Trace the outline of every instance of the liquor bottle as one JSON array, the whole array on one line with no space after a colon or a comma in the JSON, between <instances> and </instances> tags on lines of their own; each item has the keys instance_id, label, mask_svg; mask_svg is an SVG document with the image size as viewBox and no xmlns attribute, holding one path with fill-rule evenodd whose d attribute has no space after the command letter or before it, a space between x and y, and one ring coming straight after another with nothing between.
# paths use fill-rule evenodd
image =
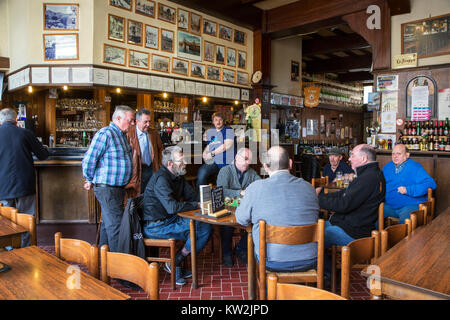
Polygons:
<instances>
[{"instance_id":1,"label":"liquor bottle","mask_svg":"<svg viewBox=\"0 0 450 320\"><path fill-rule=\"evenodd\" d=\"M445 151L450 152L450 137L448 134L447 139L446 145L445 147Z\"/></svg>"},{"instance_id":2,"label":"liquor bottle","mask_svg":"<svg viewBox=\"0 0 450 320\"><path fill-rule=\"evenodd\" d=\"M417 123L416 135L419 136L421 136L422 135L421 124L419 120Z\"/></svg>"},{"instance_id":3,"label":"liquor bottle","mask_svg":"<svg viewBox=\"0 0 450 320\"><path fill-rule=\"evenodd\" d=\"M442 138L440 143L439 146L439 151L445 151L445 143L444 138Z\"/></svg>"},{"instance_id":4,"label":"liquor bottle","mask_svg":"<svg viewBox=\"0 0 450 320\"><path fill-rule=\"evenodd\" d=\"M428 142L428 146L427 150L429 151L433 151L434 149L434 144L432 139L431 138L430 136Z\"/></svg>"},{"instance_id":5,"label":"liquor bottle","mask_svg":"<svg viewBox=\"0 0 450 320\"><path fill-rule=\"evenodd\" d=\"M439 133L439 136L443 136L444 134L443 123L442 119L439 123L439 131L438 129Z\"/></svg>"},{"instance_id":6,"label":"liquor bottle","mask_svg":"<svg viewBox=\"0 0 450 320\"><path fill-rule=\"evenodd\" d=\"M439 141L437 136L435 136L434 147L434 151L439 151Z\"/></svg>"},{"instance_id":7,"label":"liquor bottle","mask_svg":"<svg viewBox=\"0 0 450 320\"><path fill-rule=\"evenodd\" d=\"M436 119L434 126L434 136L438 136L439 135L438 126L438 122Z\"/></svg>"},{"instance_id":8,"label":"liquor bottle","mask_svg":"<svg viewBox=\"0 0 450 320\"><path fill-rule=\"evenodd\" d=\"M412 136L416 136L416 122L412 122L412 126L411 133Z\"/></svg>"},{"instance_id":9,"label":"liquor bottle","mask_svg":"<svg viewBox=\"0 0 450 320\"><path fill-rule=\"evenodd\" d=\"M425 135L428 136L430 135L429 128L429 124L430 126L429 121L427 121L425 125L425 129L424 132L425 130Z\"/></svg>"},{"instance_id":10,"label":"liquor bottle","mask_svg":"<svg viewBox=\"0 0 450 320\"><path fill-rule=\"evenodd\" d=\"M446 136L448 136L450 132L450 126L449 122L448 117L445 119L444 134Z\"/></svg>"}]
</instances>

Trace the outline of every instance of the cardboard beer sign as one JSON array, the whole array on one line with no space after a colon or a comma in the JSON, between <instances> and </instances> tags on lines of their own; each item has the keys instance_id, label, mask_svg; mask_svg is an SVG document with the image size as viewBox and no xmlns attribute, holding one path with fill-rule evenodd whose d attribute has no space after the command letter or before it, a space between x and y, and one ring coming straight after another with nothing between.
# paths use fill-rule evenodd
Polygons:
<instances>
[{"instance_id":1,"label":"cardboard beer sign","mask_svg":"<svg viewBox=\"0 0 450 320\"><path fill-rule=\"evenodd\" d=\"M211 191L211 187L208 185L201 185L199 186L200 192L200 202L201 212L203 215L207 215L211 213L212 211Z\"/></svg>"},{"instance_id":2,"label":"cardboard beer sign","mask_svg":"<svg viewBox=\"0 0 450 320\"><path fill-rule=\"evenodd\" d=\"M304 105L311 108L313 107L317 107L319 103L320 92L321 88L319 87L312 86L310 87L305 87L304 90L304 97L305 95L304 101Z\"/></svg>"}]
</instances>

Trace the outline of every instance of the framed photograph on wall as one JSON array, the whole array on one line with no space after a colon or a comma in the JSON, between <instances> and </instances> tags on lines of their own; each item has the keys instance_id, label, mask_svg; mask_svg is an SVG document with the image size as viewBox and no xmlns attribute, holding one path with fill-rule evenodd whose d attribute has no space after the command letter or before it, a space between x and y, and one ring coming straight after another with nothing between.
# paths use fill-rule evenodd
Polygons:
<instances>
[{"instance_id":1,"label":"framed photograph on wall","mask_svg":"<svg viewBox=\"0 0 450 320\"><path fill-rule=\"evenodd\" d=\"M299 75L300 65L298 61L292 61L291 59L291 81L295 81L298 82L299 80Z\"/></svg>"},{"instance_id":2,"label":"framed photograph on wall","mask_svg":"<svg viewBox=\"0 0 450 320\"><path fill-rule=\"evenodd\" d=\"M170 30L162 29L161 30L161 51L172 52L174 51L174 32Z\"/></svg>"},{"instance_id":3,"label":"framed photograph on wall","mask_svg":"<svg viewBox=\"0 0 450 320\"><path fill-rule=\"evenodd\" d=\"M238 59L237 57L238 63L238 68L246 69L247 65L247 57L246 52L242 51L238 51Z\"/></svg>"},{"instance_id":4,"label":"framed photograph on wall","mask_svg":"<svg viewBox=\"0 0 450 320\"><path fill-rule=\"evenodd\" d=\"M155 54L152 54L152 70L160 71L165 72L169 72L170 60L170 58L168 57Z\"/></svg>"},{"instance_id":5,"label":"framed photograph on wall","mask_svg":"<svg viewBox=\"0 0 450 320\"><path fill-rule=\"evenodd\" d=\"M191 60L202 61L202 40L200 36L195 35L181 31L178 31L177 44L178 44L177 49L177 56L181 58L185 58Z\"/></svg>"},{"instance_id":6,"label":"framed photograph on wall","mask_svg":"<svg viewBox=\"0 0 450 320\"><path fill-rule=\"evenodd\" d=\"M145 47L158 50L159 48L159 29L156 27L149 25L145 25Z\"/></svg>"},{"instance_id":7,"label":"framed photograph on wall","mask_svg":"<svg viewBox=\"0 0 450 320\"><path fill-rule=\"evenodd\" d=\"M246 33L238 30L234 30L234 42L239 44L244 45L246 44Z\"/></svg>"},{"instance_id":8,"label":"framed photograph on wall","mask_svg":"<svg viewBox=\"0 0 450 320\"><path fill-rule=\"evenodd\" d=\"M203 33L212 36L217 36L217 23L211 21L206 19L203 19Z\"/></svg>"},{"instance_id":9,"label":"framed photograph on wall","mask_svg":"<svg viewBox=\"0 0 450 320\"><path fill-rule=\"evenodd\" d=\"M112 6L119 7L117 8L125 9L131 11L131 1L133 0L109 0L109 4Z\"/></svg>"},{"instance_id":10,"label":"framed photograph on wall","mask_svg":"<svg viewBox=\"0 0 450 320\"><path fill-rule=\"evenodd\" d=\"M190 32L196 34L201 34L202 20L202 16L191 12L190 15L190 21L189 25L190 29Z\"/></svg>"},{"instance_id":11,"label":"framed photograph on wall","mask_svg":"<svg viewBox=\"0 0 450 320\"><path fill-rule=\"evenodd\" d=\"M237 74L237 84L246 85L248 85L249 81L249 74L245 72L242 72L238 71Z\"/></svg>"},{"instance_id":12,"label":"framed photograph on wall","mask_svg":"<svg viewBox=\"0 0 450 320\"><path fill-rule=\"evenodd\" d=\"M216 63L219 64L225 64L225 47L221 45L216 45Z\"/></svg>"},{"instance_id":13,"label":"framed photograph on wall","mask_svg":"<svg viewBox=\"0 0 450 320\"><path fill-rule=\"evenodd\" d=\"M220 68L218 67L208 65L207 68L207 79L212 80L220 81L221 75Z\"/></svg>"},{"instance_id":14,"label":"framed photograph on wall","mask_svg":"<svg viewBox=\"0 0 450 320\"><path fill-rule=\"evenodd\" d=\"M158 19L169 22L175 24L176 22L176 10L173 8L169 6L164 5L160 3L158 3Z\"/></svg>"},{"instance_id":15,"label":"framed photograph on wall","mask_svg":"<svg viewBox=\"0 0 450 320\"><path fill-rule=\"evenodd\" d=\"M44 50L44 61L59 60L79 60L78 39L78 34L72 33L65 34L43 34Z\"/></svg>"},{"instance_id":16,"label":"framed photograph on wall","mask_svg":"<svg viewBox=\"0 0 450 320\"><path fill-rule=\"evenodd\" d=\"M172 58L172 73L188 76L189 68L189 61L176 58Z\"/></svg>"},{"instance_id":17,"label":"framed photograph on wall","mask_svg":"<svg viewBox=\"0 0 450 320\"><path fill-rule=\"evenodd\" d=\"M154 18L155 16L155 2L150 0L136 0L135 13L144 15L150 17Z\"/></svg>"},{"instance_id":18,"label":"framed photograph on wall","mask_svg":"<svg viewBox=\"0 0 450 320\"><path fill-rule=\"evenodd\" d=\"M125 66L126 62L126 49L124 48L119 47L107 44L104 44L103 53L103 62L106 63L118 65Z\"/></svg>"},{"instance_id":19,"label":"framed photograph on wall","mask_svg":"<svg viewBox=\"0 0 450 320\"><path fill-rule=\"evenodd\" d=\"M128 66L147 70L149 69L149 55L148 53L129 49L128 51L129 53L128 62Z\"/></svg>"},{"instance_id":20,"label":"framed photograph on wall","mask_svg":"<svg viewBox=\"0 0 450 320\"><path fill-rule=\"evenodd\" d=\"M219 25L219 38L224 39L230 41L232 41L232 29L223 25Z\"/></svg>"},{"instance_id":21,"label":"framed photograph on wall","mask_svg":"<svg viewBox=\"0 0 450 320\"><path fill-rule=\"evenodd\" d=\"M232 67L236 67L236 50L232 48L227 48L227 65Z\"/></svg>"},{"instance_id":22,"label":"framed photograph on wall","mask_svg":"<svg viewBox=\"0 0 450 320\"><path fill-rule=\"evenodd\" d=\"M205 78L205 66L204 64L200 64L195 62L191 62L191 75L192 77Z\"/></svg>"},{"instance_id":23,"label":"framed photograph on wall","mask_svg":"<svg viewBox=\"0 0 450 320\"><path fill-rule=\"evenodd\" d=\"M224 82L235 83L235 76L236 78L235 72L234 70L223 68L223 72L222 79Z\"/></svg>"},{"instance_id":24,"label":"framed photograph on wall","mask_svg":"<svg viewBox=\"0 0 450 320\"><path fill-rule=\"evenodd\" d=\"M185 10L178 8L178 20L177 27L182 30L189 31L189 12Z\"/></svg>"},{"instance_id":25,"label":"framed photograph on wall","mask_svg":"<svg viewBox=\"0 0 450 320\"><path fill-rule=\"evenodd\" d=\"M125 41L125 18L109 14L108 17L108 39L116 41L123 42Z\"/></svg>"},{"instance_id":26,"label":"framed photograph on wall","mask_svg":"<svg viewBox=\"0 0 450 320\"><path fill-rule=\"evenodd\" d=\"M62 4L44 3L43 7L44 19L44 30L79 30L79 4Z\"/></svg>"},{"instance_id":27,"label":"framed photograph on wall","mask_svg":"<svg viewBox=\"0 0 450 320\"><path fill-rule=\"evenodd\" d=\"M208 41L204 41L204 57L203 57L205 61L214 62L215 50L214 43Z\"/></svg>"},{"instance_id":28,"label":"framed photograph on wall","mask_svg":"<svg viewBox=\"0 0 450 320\"><path fill-rule=\"evenodd\" d=\"M143 45L142 35L143 33L143 24L140 22L128 19L127 21L128 23L128 30L127 43L136 45L141 46Z\"/></svg>"}]
</instances>

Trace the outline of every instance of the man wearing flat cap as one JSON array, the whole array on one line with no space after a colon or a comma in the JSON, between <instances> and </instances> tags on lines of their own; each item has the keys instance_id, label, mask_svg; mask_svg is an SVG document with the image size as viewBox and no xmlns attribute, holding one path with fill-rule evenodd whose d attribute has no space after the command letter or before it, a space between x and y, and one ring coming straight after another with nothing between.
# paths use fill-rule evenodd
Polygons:
<instances>
[{"instance_id":1,"label":"man wearing flat cap","mask_svg":"<svg viewBox=\"0 0 450 320\"><path fill-rule=\"evenodd\" d=\"M341 160L343 158L341 149L337 147L333 147L328 154L329 158L329 163L324 166L323 171L323 177L328 176L331 183L336 177L336 173L340 171L343 174L350 173L354 173L354 172L351 167Z\"/></svg>"}]
</instances>

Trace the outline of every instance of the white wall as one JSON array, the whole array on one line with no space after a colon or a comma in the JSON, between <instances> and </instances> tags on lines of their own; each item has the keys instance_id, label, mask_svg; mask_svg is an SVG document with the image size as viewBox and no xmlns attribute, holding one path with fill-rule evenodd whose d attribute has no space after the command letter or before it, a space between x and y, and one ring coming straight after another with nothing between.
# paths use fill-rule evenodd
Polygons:
<instances>
[{"instance_id":1,"label":"white wall","mask_svg":"<svg viewBox=\"0 0 450 320\"><path fill-rule=\"evenodd\" d=\"M8 1L6 0L0 0L0 53L0 57L9 57L9 38L8 7Z\"/></svg>"}]
</instances>

